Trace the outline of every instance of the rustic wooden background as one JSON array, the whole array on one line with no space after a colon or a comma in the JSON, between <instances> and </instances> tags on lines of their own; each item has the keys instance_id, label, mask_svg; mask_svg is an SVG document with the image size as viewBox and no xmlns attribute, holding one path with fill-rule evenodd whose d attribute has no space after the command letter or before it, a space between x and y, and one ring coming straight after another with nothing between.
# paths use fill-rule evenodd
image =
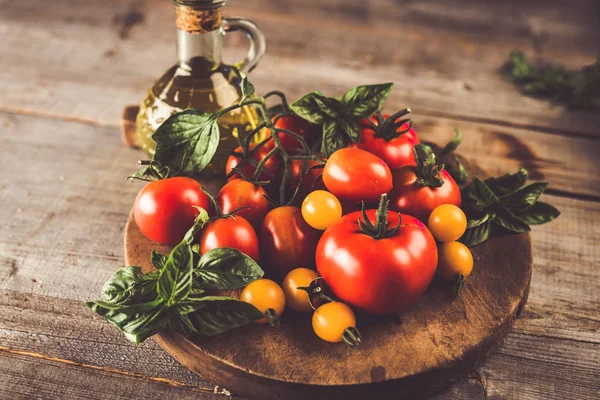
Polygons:
<instances>
[{"instance_id":1,"label":"rustic wooden background","mask_svg":"<svg viewBox=\"0 0 600 400\"><path fill-rule=\"evenodd\" d=\"M259 91L282 88L293 99L315 88L336 95L357 84L393 81L397 83L388 108L412 107L416 129L423 138L441 143L453 136L453 127L461 128L466 136L461 151L493 174L514 171L520 164L529 169L532 178L551 181L546 199L564 212L556 222L534 229L534 273L529 301L522 316L500 348L478 369L490 399L594 399L600 390L600 246L600 114L570 111L522 95L499 77L497 70L513 47L524 49L528 55L579 67L592 62L600 51L600 11L597 0L496 1L388 0L231 0L227 14L244 16L256 21L268 37L268 54L251 77ZM96 296L105 280L123 263L123 227L139 185L124 182L141 154L121 145L118 128L122 106L138 102L155 77L161 74L174 60L173 14L168 0L64 0L50 4L44 0L0 0L0 398L173 398L220 399L226 391L189 373L151 340L136 349L115 330L83 307L82 301ZM483 398L483 392L476 380L466 380L437 395L435 399ZM231 58L246 46L245 38L230 38Z\"/></svg>"}]
</instances>

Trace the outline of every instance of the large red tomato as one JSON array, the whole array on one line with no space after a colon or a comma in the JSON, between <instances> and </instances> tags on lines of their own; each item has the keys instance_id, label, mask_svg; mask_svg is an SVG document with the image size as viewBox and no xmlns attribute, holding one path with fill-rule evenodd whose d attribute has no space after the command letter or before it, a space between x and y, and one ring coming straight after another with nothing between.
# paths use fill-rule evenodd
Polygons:
<instances>
[{"instance_id":1,"label":"large red tomato","mask_svg":"<svg viewBox=\"0 0 600 400\"><path fill-rule=\"evenodd\" d=\"M311 146L315 138L315 128L309 122L298 116L294 115L285 115L276 119L275 127L287 130L297 134L303 138L309 147ZM286 152L290 154L302 149L303 147L300 141L291 135L281 131L278 135L281 145ZM274 146L274 142L272 140L266 144L271 148ZM266 135L271 137L271 131L266 129Z\"/></svg>"},{"instance_id":2,"label":"large red tomato","mask_svg":"<svg viewBox=\"0 0 600 400\"><path fill-rule=\"evenodd\" d=\"M266 216L263 222L259 236L260 244L261 258L264 262L264 266L280 275L286 274L293 269L301 267L309 267L314 264L315 250L319 238L320 232L312 228L304 221L300 208L292 206L285 206L273 209Z\"/></svg>"},{"instance_id":3,"label":"large red tomato","mask_svg":"<svg viewBox=\"0 0 600 400\"><path fill-rule=\"evenodd\" d=\"M334 295L342 301L372 314L390 314L404 310L422 295L429 285L435 273L438 259L438 254L435 240L425 225L415 218L408 215L401 215L401 222L398 214L390 213L387 218L387 233L381 234L377 228L370 230L358 221L365 221L362 212L355 212L345 216L326 230L318 243L316 254L316 263L318 271ZM385 224L385 219L378 218L379 210L367 210L366 215L375 226ZM400 223L399 229L393 230Z\"/></svg>"},{"instance_id":4,"label":"large red tomato","mask_svg":"<svg viewBox=\"0 0 600 400\"><path fill-rule=\"evenodd\" d=\"M229 217L218 218L209 222L203 227L200 239L200 252L203 254L213 249L226 247L237 249L253 259L254 261L259 262L259 245L257 236L255 231L249 222L243 217L237 215Z\"/></svg>"},{"instance_id":5,"label":"large red tomato","mask_svg":"<svg viewBox=\"0 0 600 400\"><path fill-rule=\"evenodd\" d=\"M265 197L266 193L265 189L250 182L240 179L234 179L223 186L217 195L216 200L224 214L228 214L240 207L249 207L240 209L235 215L243 217L248 220L255 229L258 232L265 216L271 207Z\"/></svg>"},{"instance_id":6,"label":"large red tomato","mask_svg":"<svg viewBox=\"0 0 600 400\"><path fill-rule=\"evenodd\" d=\"M194 206L200 207L208 211L210 207L210 199L201 189L201 185L193 179L185 177L174 177L150 182L139 191L134 204L133 213L135 221L142 233L152 240L161 244L176 245L182 240L186 232L193 226L195 218L199 212Z\"/></svg>"},{"instance_id":7,"label":"large red tomato","mask_svg":"<svg viewBox=\"0 0 600 400\"><path fill-rule=\"evenodd\" d=\"M429 216L434 209L440 205L445 204L452 204L458 207L461 205L461 194L460 189L447 170L441 170L440 175L443 180L443 184L438 187L432 187L420 184L417 172L417 168L413 166L406 166L393 171L393 177L394 187L390 194L390 209L396 211L411 215L427 223Z\"/></svg>"},{"instance_id":8,"label":"large red tomato","mask_svg":"<svg viewBox=\"0 0 600 400\"><path fill-rule=\"evenodd\" d=\"M359 122L361 128L360 143L352 143L351 147L356 147L364 150L376 155L386 162L391 169L394 169L409 164L415 164L415 159L413 151L415 144L421 143L416 133L406 122L398 126L385 124L380 125L378 119L374 116L370 118L376 126L376 130L365 120ZM386 121L390 116L384 113L383 117Z\"/></svg>"},{"instance_id":9,"label":"large red tomato","mask_svg":"<svg viewBox=\"0 0 600 400\"><path fill-rule=\"evenodd\" d=\"M265 163L264 168L259 175L257 181L277 181L281 168L281 157L277 154L273 154ZM240 161L240 156L236 154L232 154L227 160L224 174L229 175L233 169L237 166ZM253 153L253 158L258 163L268 154L272 147L268 145L268 142ZM241 167L242 172L250 179L252 178L256 170L256 165L253 165L250 161L244 163ZM228 180L238 179L241 177L237 174L233 174ZM241 153L243 148L237 147L234 152L237 153ZM256 145L250 143L249 150L254 149Z\"/></svg>"},{"instance_id":10,"label":"large red tomato","mask_svg":"<svg viewBox=\"0 0 600 400\"><path fill-rule=\"evenodd\" d=\"M366 151L355 148L344 148L334 152L328 159L325 165L322 176L326 188L340 200L354 203L367 202L376 202L383 193L387 194L392 188L392 174L386 163L380 158Z\"/></svg>"}]
</instances>

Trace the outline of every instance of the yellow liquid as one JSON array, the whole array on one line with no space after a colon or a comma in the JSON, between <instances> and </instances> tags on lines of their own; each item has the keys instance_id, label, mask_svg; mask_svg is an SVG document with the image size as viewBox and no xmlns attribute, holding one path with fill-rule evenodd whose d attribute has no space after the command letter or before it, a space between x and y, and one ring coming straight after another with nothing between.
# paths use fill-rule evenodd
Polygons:
<instances>
[{"instance_id":1,"label":"yellow liquid","mask_svg":"<svg viewBox=\"0 0 600 400\"><path fill-rule=\"evenodd\" d=\"M177 65L173 66L160 78L156 82L148 92L146 98L142 101L136 122L136 133L139 146L151 156L154 154L156 144L151 137L160 124L174 113L190 108L199 109L205 112L213 113L238 102L241 98L241 84L242 78L239 72L235 67L223 64L214 65L205 58L197 57L190 61L191 70L185 69ZM245 106L221 116L219 120L220 136L220 143L212 162L202 171L202 175L220 176L225 174L225 164L228 157L238 145L237 136L246 134L258 125L256 110ZM254 141L261 141L261 135L256 135Z\"/></svg>"}]
</instances>

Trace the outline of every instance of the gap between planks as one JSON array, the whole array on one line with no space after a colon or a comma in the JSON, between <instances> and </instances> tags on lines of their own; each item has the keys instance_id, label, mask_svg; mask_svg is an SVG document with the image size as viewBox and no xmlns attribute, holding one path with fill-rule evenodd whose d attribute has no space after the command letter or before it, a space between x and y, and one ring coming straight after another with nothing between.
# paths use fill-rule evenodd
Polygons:
<instances>
[{"instance_id":1,"label":"gap between planks","mask_svg":"<svg viewBox=\"0 0 600 400\"><path fill-rule=\"evenodd\" d=\"M149 376L137 373L124 371L111 368L76 362L74 361L27 351L12 349L4 346L0 346L0 353L6 353L44 360L88 369L97 370L104 372L122 375L130 378L139 379L166 384L172 386L185 388L202 393L219 394L229 396L229 392L225 389L218 390L185 384L174 380L163 378Z\"/></svg>"}]
</instances>

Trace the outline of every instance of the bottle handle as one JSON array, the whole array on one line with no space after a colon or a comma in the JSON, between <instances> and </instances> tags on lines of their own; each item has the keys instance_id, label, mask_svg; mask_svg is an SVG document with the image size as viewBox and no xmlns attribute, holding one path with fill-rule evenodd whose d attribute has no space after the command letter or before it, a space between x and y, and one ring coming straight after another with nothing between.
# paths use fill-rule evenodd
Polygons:
<instances>
[{"instance_id":1,"label":"bottle handle","mask_svg":"<svg viewBox=\"0 0 600 400\"><path fill-rule=\"evenodd\" d=\"M236 65L242 72L249 73L255 68L260 60L263 56L266 50L266 41L264 35L255 23L243 18L234 17L232 18L223 18L223 28L225 34L238 31L244 32L248 38L250 43L250 47L245 58L236 64Z\"/></svg>"}]
</instances>

